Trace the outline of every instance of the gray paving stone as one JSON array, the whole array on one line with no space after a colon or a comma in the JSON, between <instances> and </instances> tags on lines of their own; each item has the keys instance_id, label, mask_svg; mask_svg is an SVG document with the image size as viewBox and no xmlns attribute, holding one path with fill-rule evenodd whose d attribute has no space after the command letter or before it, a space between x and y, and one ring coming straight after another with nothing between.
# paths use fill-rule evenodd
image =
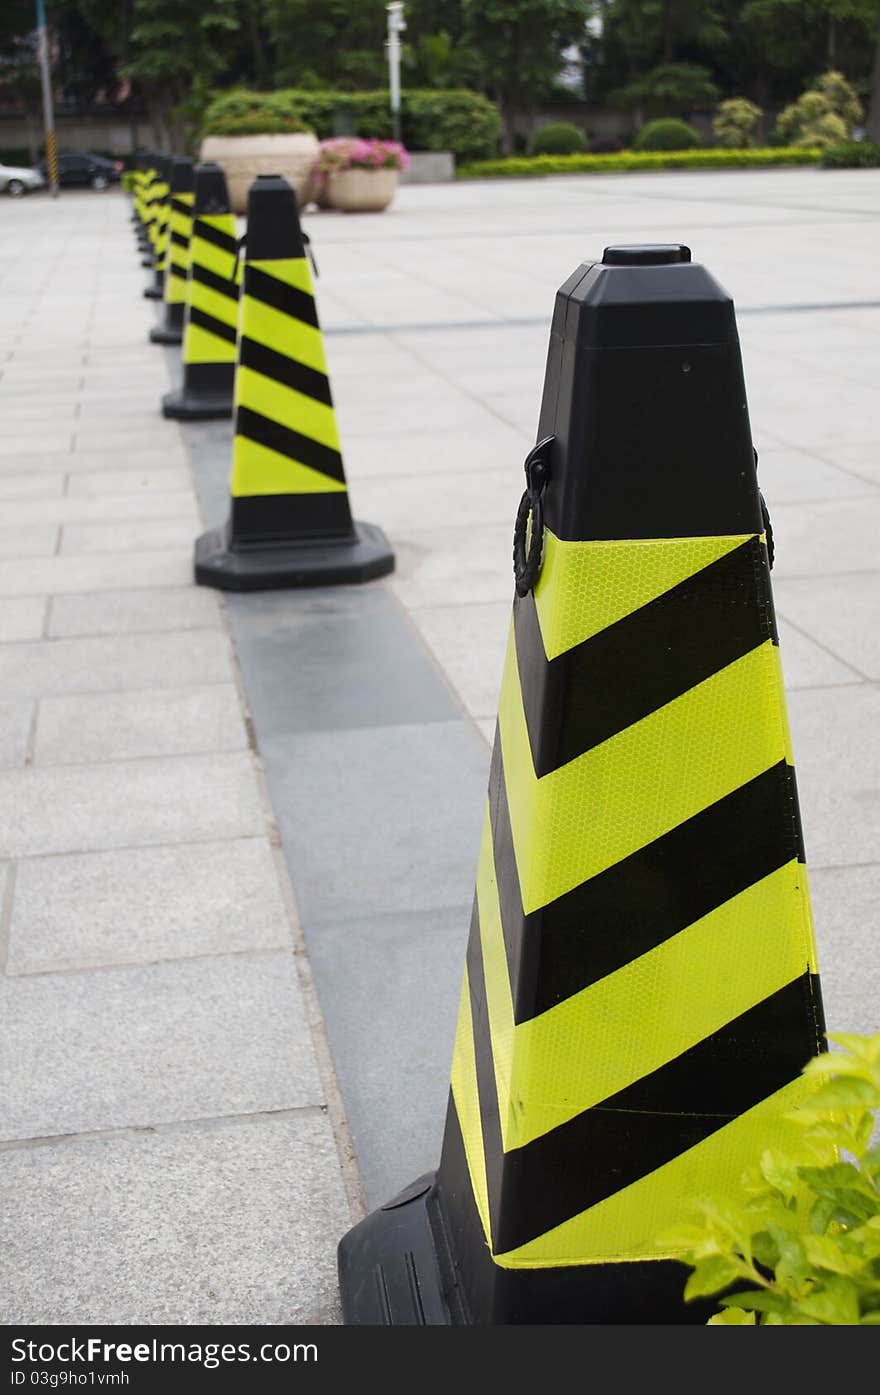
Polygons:
<instances>
[{"instance_id":1,"label":"gray paving stone","mask_svg":"<svg viewBox=\"0 0 880 1395\"><path fill-rule=\"evenodd\" d=\"M880 569L873 573L819 578L782 579L776 588L777 604L786 615L834 654L864 675L875 680L880 679Z\"/></svg>"},{"instance_id":2,"label":"gray paving stone","mask_svg":"<svg viewBox=\"0 0 880 1395\"><path fill-rule=\"evenodd\" d=\"M438 1165L446 1110L453 1046L470 919L470 904L428 912L387 913L313 927L307 934L309 954L324 1009L327 1029L369 1206L382 1205L416 1177Z\"/></svg>"},{"instance_id":3,"label":"gray paving stone","mask_svg":"<svg viewBox=\"0 0 880 1395\"><path fill-rule=\"evenodd\" d=\"M47 604L46 598L38 595L13 598L0 598L0 642L35 639L43 633Z\"/></svg>"},{"instance_id":4,"label":"gray paving stone","mask_svg":"<svg viewBox=\"0 0 880 1395\"><path fill-rule=\"evenodd\" d=\"M230 681L232 674L228 643L222 631L210 629L145 635L120 635L90 636L16 645L0 649L0 688L8 695L49 695L182 686Z\"/></svg>"},{"instance_id":5,"label":"gray paving stone","mask_svg":"<svg viewBox=\"0 0 880 1395\"><path fill-rule=\"evenodd\" d=\"M0 698L0 768L22 766L25 760L33 719L34 703L28 700L9 701Z\"/></svg>"},{"instance_id":6,"label":"gray paving stone","mask_svg":"<svg viewBox=\"0 0 880 1395\"><path fill-rule=\"evenodd\" d=\"M497 712L499 690L511 619L511 606L507 600L480 604L422 608L412 612L415 623L459 694L468 712L476 718L491 717Z\"/></svg>"},{"instance_id":7,"label":"gray paving stone","mask_svg":"<svg viewBox=\"0 0 880 1395\"><path fill-rule=\"evenodd\" d=\"M192 586L187 588L56 596L51 601L48 632L52 638L91 635L105 635L170 630L178 631L221 627L222 623L218 593L208 588Z\"/></svg>"},{"instance_id":8,"label":"gray paving stone","mask_svg":"<svg viewBox=\"0 0 880 1395\"><path fill-rule=\"evenodd\" d=\"M181 516L132 522L70 523L63 527L60 550L62 555L140 551L153 551L167 548L189 555L200 529L188 510L180 510Z\"/></svg>"},{"instance_id":9,"label":"gray paving stone","mask_svg":"<svg viewBox=\"0 0 880 1395\"><path fill-rule=\"evenodd\" d=\"M760 482L772 516L776 504L791 503L803 503L852 496L863 496L871 493L870 487L866 488L866 482L852 474L825 463L802 451L772 449L762 450L761 450L758 470Z\"/></svg>"},{"instance_id":10,"label":"gray paving stone","mask_svg":"<svg viewBox=\"0 0 880 1395\"><path fill-rule=\"evenodd\" d=\"M163 428L160 423L150 430L139 427L125 427L116 430L98 425L75 430L73 438L73 452L76 457L110 454L117 452L127 455L129 450L141 453L156 452L183 459L183 450L178 429L169 423ZM158 414L160 392L154 398Z\"/></svg>"},{"instance_id":11,"label":"gray paving stone","mask_svg":"<svg viewBox=\"0 0 880 1395\"><path fill-rule=\"evenodd\" d=\"M780 642L780 652L786 688L793 688L855 683L862 681L863 675L850 666L842 662L779 615L777 619Z\"/></svg>"},{"instance_id":12,"label":"gray paving stone","mask_svg":"<svg viewBox=\"0 0 880 1395\"><path fill-rule=\"evenodd\" d=\"M51 452L64 453L72 448L72 432L61 429L50 430L38 433L6 435L0 437L0 457L15 462L15 469L21 469L17 462L33 455L44 455Z\"/></svg>"},{"instance_id":13,"label":"gray paving stone","mask_svg":"<svg viewBox=\"0 0 880 1395\"><path fill-rule=\"evenodd\" d=\"M132 1324L339 1324L335 1246L351 1222L339 1178L338 1160L329 1121L319 1110L196 1126L184 1126L7 1151L0 1169L4 1262L0 1279L0 1307L9 1323Z\"/></svg>"},{"instance_id":14,"label":"gray paving stone","mask_svg":"<svg viewBox=\"0 0 880 1395\"><path fill-rule=\"evenodd\" d=\"M0 846L9 857L246 836L265 833L265 818L257 796L250 756L233 754L152 759L111 764L8 771L0 779Z\"/></svg>"},{"instance_id":15,"label":"gray paving stone","mask_svg":"<svg viewBox=\"0 0 880 1395\"><path fill-rule=\"evenodd\" d=\"M823 576L862 571L876 571L878 564L878 537L880 533L880 494L862 498L809 504L787 504L773 510L773 524L776 547L774 579L807 576Z\"/></svg>"},{"instance_id":16,"label":"gray paving stone","mask_svg":"<svg viewBox=\"0 0 880 1395\"><path fill-rule=\"evenodd\" d=\"M812 867L836 866L868 862L875 858L880 834L880 748L874 736L880 727L880 689L866 684L857 686L797 690L789 694L788 702L808 861Z\"/></svg>"},{"instance_id":17,"label":"gray paving stone","mask_svg":"<svg viewBox=\"0 0 880 1395\"><path fill-rule=\"evenodd\" d=\"M69 495L48 500L17 500L4 506L3 515L9 522L27 526L38 520L66 526L67 531L85 529L85 546L75 550L125 553L134 550L154 550L165 546L162 535L176 528L178 537L176 545L188 549L197 533L195 502L190 494L179 491L168 494L158 493L101 494L97 496ZM160 535L154 545L146 541L152 529ZM62 539L60 552L72 552Z\"/></svg>"},{"instance_id":18,"label":"gray paving stone","mask_svg":"<svg viewBox=\"0 0 880 1395\"><path fill-rule=\"evenodd\" d=\"M181 688L152 688L131 692L45 698L40 703L33 762L38 766L133 759L145 757L245 749L248 744L236 688L230 683Z\"/></svg>"},{"instance_id":19,"label":"gray paving stone","mask_svg":"<svg viewBox=\"0 0 880 1395\"><path fill-rule=\"evenodd\" d=\"M164 963L152 966L11 977L0 983L2 1053L0 1117L0 1139L22 1139L254 1112L266 1112L321 1103L322 1098L291 952L267 951Z\"/></svg>"},{"instance_id":20,"label":"gray paving stone","mask_svg":"<svg viewBox=\"0 0 880 1395\"><path fill-rule=\"evenodd\" d=\"M26 526L24 527L0 527L0 559L30 558L51 556L57 549L59 530L54 526ZM4 521L9 522L6 508L3 512Z\"/></svg>"},{"instance_id":21,"label":"gray paving stone","mask_svg":"<svg viewBox=\"0 0 880 1395\"><path fill-rule=\"evenodd\" d=\"M65 478L64 473L60 471L54 474L46 473L32 473L0 475L0 497L4 502L4 517L10 500L33 499L45 500L50 497L61 496Z\"/></svg>"},{"instance_id":22,"label":"gray paving stone","mask_svg":"<svg viewBox=\"0 0 880 1395\"><path fill-rule=\"evenodd\" d=\"M270 737L261 743L272 801L290 861L300 915L304 925L403 910L424 910L466 903L472 894L490 755L469 722L452 722Z\"/></svg>"},{"instance_id":23,"label":"gray paving stone","mask_svg":"<svg viewBox=\"0 0 880 1395\"><path fill-rule=\"evenodd\" d=\"M329 612L319 604L314 609L285 593L230 598L229 609L239 660L249 667L249 702L259 739L285 732L340 729L426 721L448 721L459 714L450 689L392 597L381 586L372 593L357 592L367 603L347 614ZM389 683L376 684L376 671L389 675Z\"/></svg>"},{"instance_id":24,"label":"gray paving stone","mask_svg":"<svg viewBox=\"0 0 880 1395\"><path fill-rule=\"evenodd\" d=\"M877 906L880 899L880 862L870 865L812 870L810 876L820 975L828 1031L872 1034L880 1030L880 971L877 966L876 940L877 930Z\"/></svg>"},{"instance_id":25,"label":"gray paving stone","mask_svg":"<svg viewBox=\"0 0 880 1395\"><path fill-rule=\"evenodd\" d=\"M127 589L150 586L178 587L190 582L192 573L192 557L165 551L153 553L116 554L91 557L56 557L41 559L0 560L0 595L40 595L90 591Z\"/></svg>"},{"instance_id":26,"label":"gray paving stone","mask_svg":"<svg viewBox=\"0 0 880 1395\"><path fill-rule=\"evenodd\" d=\"M170 466L164 459L162 465L155 468L122 469L115 467L104 470L84 471L69 475L67 491L69 495L93 499L105 495L127 495L156 493L163 496L191 489L191 483L188 470L182 466Z\"/></svg>"},{"instance_id":27,"label":"gray paving stone","mask_svg":"<svg viewBox=\"0 0 880 1395\"><path fill-rule=\"evenodd\" d=\"M394 537L396 568L388 583L407 607L498 601L512 602L514 591L512 556L512 526L502 523L498 525L456 529L409 528Z\"/></svg>"},{"instance_id":28,"label":"gray paving stone","mask_svg":"<svg viewBox=\"0 0 880 1395\"><path fill-rule=\"evenodd\" d=\"M263 837L169 847L156 847L20 860L18 864L10 931L7 971L14 974L137 963L245 950L289 947L290 933L271 850Z\"/></svg>"}]
</instances>

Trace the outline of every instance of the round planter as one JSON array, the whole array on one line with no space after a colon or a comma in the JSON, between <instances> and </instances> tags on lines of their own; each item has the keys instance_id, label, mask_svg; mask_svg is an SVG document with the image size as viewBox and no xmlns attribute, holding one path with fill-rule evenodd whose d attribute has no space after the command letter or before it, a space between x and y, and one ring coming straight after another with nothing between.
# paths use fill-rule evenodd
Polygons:
<instances>
[{"instance_id":1,"label":"round planter","mask_svg":"<svg viewBox=\"0 0 880 1395\"><path fill-rule=\"evenodd\" d=\"M354 168L334 173L327 182L326 197L329 206L344 212L376 212L384 210L392 202L398 183L398 171L393 168L372 169Z\"/></svg>"},{"instance_id":2,"label":"round planter","mask_svg":"<svg viewBox=\"0 0 880 1395\"><path fill-rule=\"evenodd\" d=\"M317 137L310 133L238 136L207 136L200 145L200 161L216 161L223 169L226 177L232 211L240 216L246 213L248 191L257 174L280 174L294 186L301 207L312 197L310 169L320 149Z\"/></svg>"}]
</instances>

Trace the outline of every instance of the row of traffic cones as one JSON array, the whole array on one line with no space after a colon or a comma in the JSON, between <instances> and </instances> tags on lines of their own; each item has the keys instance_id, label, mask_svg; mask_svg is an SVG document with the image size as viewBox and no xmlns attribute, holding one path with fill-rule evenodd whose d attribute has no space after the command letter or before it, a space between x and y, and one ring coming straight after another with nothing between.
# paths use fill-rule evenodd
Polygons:
<instances>
[{"instance_id":1,"label":"row of traffic cones","mask_svg":"<svg viewBox=\"0 0 880 1395\"><path fill-rule=\"evenodd\" d=\"M554 310L539 427L514 532L515 588L440 1165L351 1229L338 1248L344 1320L359 1324L676 1323L705 1320L705 1306L683 1304L684 1271L668 1231L681 1225L697 1197L725 1194L765 1148L785 1150L796 1129L788 1115L807 1090L800 1071L825 1040L802 837L770 582L769 525L758 488L732 300L684 246L607 247L601 261L579 267L560 289ZM373 561L357 579L389 570L390 554L351 519L324 357L294 193L280 178L258 178L251 191L242 279L232 271L234 229L208 223L207 190L223 188L214 168L198 168L183 328L204 351L232 343L231 285L239 286L234 376L235 428L231 523L197 545L197 579L211 585L285 585L354 578L327 560L373 541ZM147 241L168 271L182 235L182 176L155 163L134 197ZM173 215L164 221L156 208L157 188Z\"/></svg>"},{"instance_id":2,"label":"row of traffic cones","mask_svg":"<svg viewBox=\"0 0 880 1395\"><path fill-rule=\"evenodd\" d=\"M144 293L153 299L161 277L163 321L149 333L153 343L182 345L183 386L162 399L163 415L187 422L235 415L229 520L196 540L195 581L231 591L364 582L392 571L395 557L379 527L353 520L303 231L294 189L279 175L258 176L249 192L246 236L239 240L221 167L181 158L145 156L136 174L133 205L142 244L151 247L154 278Z\"/></svg>"}]
</instances>

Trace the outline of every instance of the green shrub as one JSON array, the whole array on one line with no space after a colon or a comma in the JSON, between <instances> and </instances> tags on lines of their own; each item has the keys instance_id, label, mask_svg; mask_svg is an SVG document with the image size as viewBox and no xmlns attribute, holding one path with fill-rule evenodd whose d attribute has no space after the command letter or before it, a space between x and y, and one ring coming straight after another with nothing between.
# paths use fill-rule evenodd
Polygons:
<instances>
[{"instance_id":1,"label":"green shrub","mask_svg":"<svg viewBox=\"0 0 880 1395\"><path fill-rule=\"evenodd\" d=\"M238 89L216 95L206 110L202 134L255 134L254 121L302 121L302 127L273 125L272 130L311 129L323 140L340 134L357 134L366 138L389 139L394 136L388 91L346 92L327 89L289 89L266 93ZM412 90L402 92L401 119L403 144L410 150L451 150L458 160L469 161L490 157L497 152L501 124L496 106L476 93L462 90ZM247 122L247 130L233 124Z\"/></svg>"},{"instance_id":2,"label":"green shrub","mask_svg":"<svg viewBox=\"0 0 880 1395\"><path fill-rule=\"evenodd\" d=\"M693 1270L685 1287L685 1300L717 1296L723 1310L709 1320L712 1325L880 1325L880 1144L872 1144L880 1108L880 1035L830 1035L844 1050L824 1054L808 1062L802 1073L818 1087L806 1103L786 1116L804 1129L796 1157L766 1150L744 1176L741 1196L702 1203L704 1222L661 1237L663 1246L682 1253Z\"/></svg>"},{"instance_id":3,"label":"green shrub","mask_svg":"<svg viewBox=\"0 0 880 1395\"><path fill-rule=\"evenodd\" d=\"M745 150L709 148L671 152L647 152L623 151L616 154L522 157L485 161L459 166L456 173L459 178L525 177L655 170L759 168L777 166L798 166L819 164L820 150L800 147L778 147L774 148L752 148Z\"/></svg>"},{"instance_id":4,"label":"green shrub","mask_svg":"<svg viewBox=\"0 0 880 1395\"><path fill-rule=\"evenodd\" d=\"M873 168L880 167L880 144L863 140L861 141L848 141L825 147L822 152L821 165L825 168Z\"/></svg>"},{"instance_id":5,"label":"green shrub","mask_svg":"<svg viewBox=\"0 0 880 1395\"><path fill-rule=\"evenodd\" d=\"M571 123L560 121L546 124L535 132L531 142L530 151L531 155L567 155L586 151L586 140L583 132Z\"/></svg>"},{"instance_id":6,"label":"green shrub","mask_svg":"<svg viewBox=\"0 0 880 1395\"><path fill-rule=\"evenodd\" d=\"M831 71L825 74L818 80L814 88L808 90L780 113L777 123L778 130L783 139L793 144L822 147L841 144L851 137L853 127L862 119L863 110L855 91L840 73Z\"/></svg>"},{"instance_id":7,"label":"green shrub","mask_svg":"<svg viewBox=\"0 0 880 1395\"><path fill-rule=\"evenodd\" d=\"M634 143L634 149L638 151L680 151L692 149L700 145L700 138L696 130L686 122L677 118L661 118L647 123L641 127Z\"/></svg>"},{"instance_id":8,"label":"green shrub","mask_svg":"<svg viewBox=\"0 0 880 1395\"><path fill-rule=\"evenodd\" d=\"M763 115L762 108L744 98L734 98L722 102L717 109L713 121L713 133L720 146L727 148L748 148L752 143L754 130Z\"/></svg>"}]
</instances>

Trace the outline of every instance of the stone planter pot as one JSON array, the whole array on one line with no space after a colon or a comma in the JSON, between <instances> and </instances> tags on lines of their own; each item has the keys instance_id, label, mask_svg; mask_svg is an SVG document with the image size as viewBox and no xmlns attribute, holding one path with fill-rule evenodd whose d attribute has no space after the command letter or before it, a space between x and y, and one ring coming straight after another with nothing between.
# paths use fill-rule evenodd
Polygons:
<instances>
[{"instance_id":1,"label":"stone planter pot","mask_svg":"<svg viewBox=\"0 0 880 1395\"><path fill-rule=\"evenodd\" d=\"M199 158L203 161L214 161L222 167L226 176L232 212L245 215L250 185L258 174L280 174L294 187L301 207L312 198L310 168L320 150L318 138L310 133L293 133L239 136L208 136L201 143Z\"/></svg>"},{"instance_id":2,"label":"stone planter pot","mask_svg":"<svg viewBox=\"0 0 880 1395\"><path fill-rule=\"evenodd\" d=\"M371 212L382 211L391 203L398 185L398 170L393 168L374 169L354 168L340 171L332 175L327 183L325 196L329 207L345 212Z\"/></svg>"}]
</instances>

